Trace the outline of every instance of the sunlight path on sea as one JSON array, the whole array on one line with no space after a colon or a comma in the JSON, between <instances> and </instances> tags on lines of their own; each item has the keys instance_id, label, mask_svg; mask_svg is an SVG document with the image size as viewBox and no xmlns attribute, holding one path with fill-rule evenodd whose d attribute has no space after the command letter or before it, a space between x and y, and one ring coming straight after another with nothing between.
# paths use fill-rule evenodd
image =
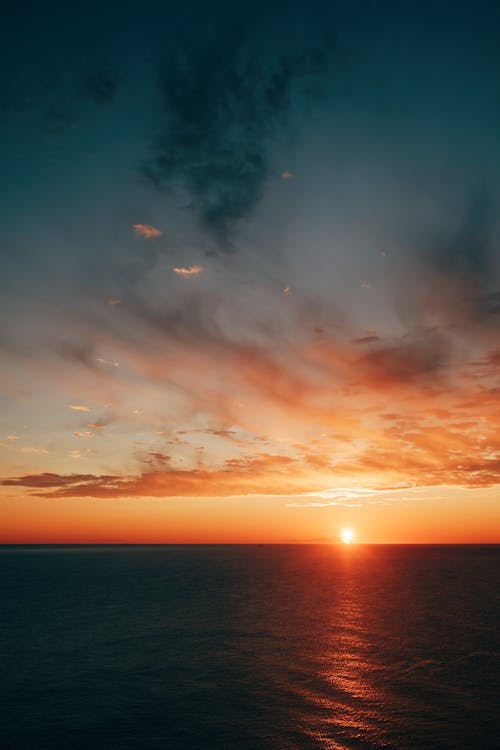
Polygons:
<instances>
[{"instance_id":1,"label":"sunlight path on sea","mask_svg":"<svg viewBox=\"0 0 500 750\"><path fill-rule=\"evenodd\" d=\"M313 640L316 650L314 657L316 678L314 686L301 688L299 692L304 702L311 710L305 713L302 720L304 733L318 747L328 750L344 750L358 740L364 747L368 741L376 746L381 738L381 727L384 723L384 706L380 690L374 683L373 677L378 669L371 656L373 634L368 628L366 608L369 604L363 596L364 592L357 571L360 561L358 556L347 550L335 560L340 572L331 599L324 607L324 621L320 637L316 633Z\"/></svg>"}]
</instances>

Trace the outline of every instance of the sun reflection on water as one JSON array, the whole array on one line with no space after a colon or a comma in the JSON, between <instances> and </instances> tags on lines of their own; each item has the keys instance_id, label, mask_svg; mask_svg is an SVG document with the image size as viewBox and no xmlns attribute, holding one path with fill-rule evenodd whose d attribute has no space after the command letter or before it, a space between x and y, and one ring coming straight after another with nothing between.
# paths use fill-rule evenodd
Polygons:
<instances>
[{"instance_id":1,"label":"sun reflection on water","mask_svg":"<svg viewBox=\"0 0 500 750\"><path fill-rule=\"evenodd\" d=\"M302 697L316 708L304 725L304 730L315 743L326 750L344 750L355 737L372 738L374 745L380 733L381 712L381 696L372 679L378 669L371 657L372 641L367 622L363 592L355 569L360 560L354 561L350 555L341 560L341 573L337 581L337 589L328 612L329 619L325 624L326 637L321 639L322 653L318 654L317 673L322 690L302 690Z\"/></svg>"}]
</instances>

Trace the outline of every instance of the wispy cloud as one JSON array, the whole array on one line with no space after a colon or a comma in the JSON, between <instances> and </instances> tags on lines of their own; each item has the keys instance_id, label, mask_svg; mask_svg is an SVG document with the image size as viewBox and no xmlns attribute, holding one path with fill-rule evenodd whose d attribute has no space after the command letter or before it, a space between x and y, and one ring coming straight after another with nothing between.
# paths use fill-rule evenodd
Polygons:
<instances>
[{"instance_id":1,"label":"wispy cloud","mask_svg":"<svg viewBox=\"0 0 500 750\"><path fill-rule=\"evenodd\" d=\"M89 412L91 408L85 405L73 404L69 404L68 407L69 408L74 411L83 412Z\"/></svg>"},{"instance_id":2,"label":"wispy cloud","mask_svg":"<svg viewBox=\"0 0 500 750\"><path fill-rule=\"evenodd\" d=\"M337 488L327 489L309 493L308 496L317 500L306 500L288 503L287 507L317 507L321 508L335 506L363 508L372 505L388 505L392 503L409 502L417 502L429 498L429 488L419 486L415 484L402 482L399 486L389 487L378 489L362 487ZM433 489L432 496L434 500L438 500L442 497ZM458 487L451 488L456 492Z\"/></svg>"}]
</instances>

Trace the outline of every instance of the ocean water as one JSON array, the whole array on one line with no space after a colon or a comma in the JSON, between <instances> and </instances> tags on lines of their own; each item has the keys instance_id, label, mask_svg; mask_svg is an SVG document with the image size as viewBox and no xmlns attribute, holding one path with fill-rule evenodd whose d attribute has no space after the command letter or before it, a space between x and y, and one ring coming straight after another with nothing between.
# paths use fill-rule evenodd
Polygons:
<instances>
[{"instance_id":1,"label":"ocean water","mask_svg":"<svg viewBox=\"0 0 500 750\"><path fill-rule=\"evenodd\" d=\"M0 747L4 750L88 750L140 748L146 750L274 750L409 749L492 750L500 747L500 546L317 546L22 547L0 547Z\"/></svg>"}]
</instances>

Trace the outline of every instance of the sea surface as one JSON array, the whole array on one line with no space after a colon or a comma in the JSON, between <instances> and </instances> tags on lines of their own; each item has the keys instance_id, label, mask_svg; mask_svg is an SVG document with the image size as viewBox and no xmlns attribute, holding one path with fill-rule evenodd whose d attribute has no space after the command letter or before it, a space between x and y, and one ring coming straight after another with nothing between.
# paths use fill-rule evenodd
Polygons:
<instances>
[{"instance_id":1,"label":"sea surface","mask_svg":"<svg viewBox=\"0 0 500 750\"><path fill-rule=\"evenodd\" d=\"M327 750L396 748L400 750L494 750L500 747L500 546L266 546L233 546L0 547L0 747L4 750L99 750L103 749L180 750Z\"/></svg>"}]
</instances>

